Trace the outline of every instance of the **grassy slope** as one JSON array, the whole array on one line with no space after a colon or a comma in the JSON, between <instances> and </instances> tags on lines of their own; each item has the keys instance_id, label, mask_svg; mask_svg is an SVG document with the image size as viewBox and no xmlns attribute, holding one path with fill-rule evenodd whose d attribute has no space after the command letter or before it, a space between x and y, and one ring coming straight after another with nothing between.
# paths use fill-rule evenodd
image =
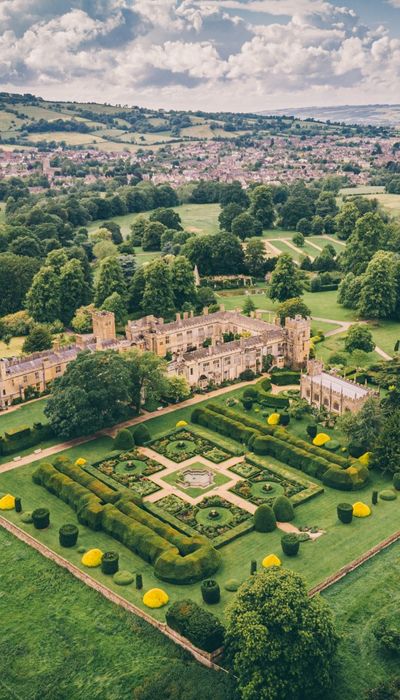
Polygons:
<instances>
[{"instance_id":1,"label":"grassy slope","mask_svg":"<svg viewBox=\"0 0 400 700\"><path fill-rule=\"evenodd\" d=\"M1 668L0 693L3 700L11 700L24 697L33 700L80 700L85 697L94 700L132 700L132 690L154 674L161 672L175 664L179 664L180 674L189 673L202 688L202 698L230 698L226 676L204 669L182 650L145 622L117 607L27 546L0 529L0 560L2 605L2 632L0 639Z\"/></svg>"}]
</instances>

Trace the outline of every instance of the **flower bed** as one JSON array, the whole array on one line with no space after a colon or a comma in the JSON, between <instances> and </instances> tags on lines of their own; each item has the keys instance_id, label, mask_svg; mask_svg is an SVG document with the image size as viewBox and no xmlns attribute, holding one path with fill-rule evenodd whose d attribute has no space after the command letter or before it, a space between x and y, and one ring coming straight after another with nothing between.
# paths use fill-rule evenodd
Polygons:
<instances>
[{"instance_id":1,"label":"flower bed","mask_svg":"<svg viewBox=\"0 0 400 700\"><path fill-rule=\"evenodd\" d=\"M187 505L175 515L178 519L198 532L212 540L219 537L228 531L248 520L252 518L250 513L239 507L218 496L205 497L197 506Z\"/></svg>"},{"instance_id":2,"label":"flower bed","mask_svg":"<svg viewBox=\"0 0 400 700\"><path fill-rule=\"evenodd\" d=\"M106 459L93 465L103 474L125 487L131 489L140 496L145 496L160 490L160 487L147 477L164 469L161 464L135 450L131 450L112 458Z\"/></svg>"},{"instance_id":3,"label":"flower bed","mask_svg":"<svg viewBox=\"0 0 400 700\"><path fill-rule=\"evenodd\" d=\"M249 477L236 483L230 490L233 493L256 505L260 505L264 503L272 505L276 497L280 495L284 495L290 498L305 490L306 486L296 481L285 478L266 468L257 467L248 463L248 467L256 470L252 475L250 470ZM246 462L235 467L232 471L241 474L237 467L241 467L242 473L246 471Z\"/></svg>"},{"instance_id":4,"label":"flower bed","mask_svg":"<svg viewBox=\"0 0 400 700\"><path fill-rule=\"evenodd\" d=\"M181 429L152 442L150 446L155 451L167 457L177 463L180 463L196 455L201 455L215 463L220 463L230 458L231 454L216 446L208 440L196 434L184 429Z\"/></svg>"}]
</instances>

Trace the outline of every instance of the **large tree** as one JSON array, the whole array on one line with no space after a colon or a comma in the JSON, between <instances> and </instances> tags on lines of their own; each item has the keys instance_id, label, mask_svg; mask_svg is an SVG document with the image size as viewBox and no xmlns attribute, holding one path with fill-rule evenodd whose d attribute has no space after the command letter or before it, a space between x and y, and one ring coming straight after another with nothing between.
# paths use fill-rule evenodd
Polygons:
<instances>
[{"instance_id":1,"label":"large tree","mask_svg":"<svg viewBox=\"0 0 400 700\"><path fill-rule=\"evenodd\" d=\"M357 219L360 218L360 212L353 202L346 202L336 217L336 229L338 238L342 240L347 240L353 232Z\"/></svg>"},{"instance_id":2,"label":"large tree","mask_svg":"<svg viewBox=\"0 0 400 700\"><path fill-rule=\"evenodd\" d=\"M309 307L304 302L301 297L297 297L293 298L290 298L283 302L279 304L277 310L277 314L280 318L282 324L287 317L293 318L297 315L300 315L307 319L311 315L311 311Z\"/></svg>"},{"instance_id":3,"label":"large tree","mask_svg":"<svg viewBox=\"0 0 400 700\"><path fill-rule=\"evenodd\" d=\"M279 256L277 264L271 275L271 280L269 290L269 295L271 299L281 302L291 298L298 297L302 294L303 286L299 271L290 255L285 253Z\"/></svg>"},{"instance_id":4,"label":"large tree","mask_svg":"<svg viewBox=\"0 0 400 700\"><path fill-rule=\"evenodd\" d=\"M0 255L0 316L15 312L22 309L26 294L31 286L34 277L40 268L40 264L38 260L31 257L22 256L6 253Z\"/></svg>"},{"instance_id":5,"label":"large tree","mask_svg":"<svg viewBox=\"0 0 400 700\"><path fill-rule=\"evenodd\" d=\"M245 263L248 273L257 277L262 277L264 273L266 258L266 254L264 242L261 238L250 238L246 245L245 252Z\"/></svg>"},{"instance_id":6,"label":"large tree","mask_svg":"<svg viewBox=\"0 0 400 700\"><path fill-rule=\"evenodd\" d=\"M137 411L139 412L144 398L153 401L158 401L167 389L166 368L166 361L151 352L142 352L135 349L124 355L128 366L130 377L130 388L131 400Z\"/></svg>"},{"instance_id":7,"label":"large tree","mask_svg":"<svg viewBox=\"0 0 400 700\"><path fill-rule=\"evenodd\" d=\"M243 211L243 209L240 205L235 202L233 202L226 205L221 211L218 218L220 229L222 229L230 232L232 223L236 217L240 215Z\"/></svg>"},{"instance_id":8,"label":"large tree","mask_svg":"<svg viewBox=\"0 0 400 700\"><path fill-rule=\"evenodd\" d=\"M24 353L31 353L46 350L52 348L52 334L47 326L40 324L34 324L31 328L28 335L25 339L22 349Z\"/></svg>"},{"instance_id":9,"label":"large tree","mask_svg":"<svg viewBox=\"0 0 400 700\"><path fill-rule=\"evenodd\" d=\"M346 351L350 353L356 350L361 350L368 353L373 351L375 347L371 331L364 325L354 324L349 327L348 333L345 338L345 342L344 346Z\"/></svg>"},{"instance_id":10,"label":"large tree","mask_svg":"<svg viewBox=\"0 0 400 700\"><path fill-rule=\"evenodd\" d=\"M99 275L95 290L95 305L100 307L103 303L112 293L116 292L125 298L127 293L126 284L123 272L121 266L116 258L112 257L109 257L102 261L100 268Z\"/></svg>"},{"instance_id":11,"label":"large tree","mask_svg":"<svg viewBox=\"0 0 400 700\"><path fill-rule=\"evenodd\" d=\"M65 373L55 384L53 391L45 409L45 413L55 434L62 439L67 439L92 433L123 420L127 417L129 403L131 399L131 375L129 366L125 358L117 353L108 351L91 353L87 352L81 352L76 359L69 364Z\"/></svg>"},{"instance_id":12,"label":"large tree","mask_svg":"<svg viewBox=\"0 0 400 700\"><path fill-rule=\"evenodd\" d=\"M174 302L175 308L180 309L186 304L193 304L196 298L196 290L193 269L191 264L185 256L179 256L174 258L171 264L172 292L173 290Z\"/></svg>"},{"instance_id":13,"label":"large tree","mask_svg":"<svg viewBox=\"0 0 400 700\"><path fill-rule=\"evenodd\" d=\"M367 450L373 450L383 425L383 417L379 399L374 397L370 397L358 413L345 412L338 420L341 429L350 441L358 444Z\"/></svg>"},{"instance_id":14,"label":"large tree","mask_svg":"<svg viewBox=\"0 0 400 700\"><path fill-rule=\"evenodd\" d=\"M236 676L241 697L250 700L309 700L325 696L332 684L332 674L334 658L338 642L331 613L325 602L319 597L309 598L304 578L293 572L273 566L264 572L253 576L244 583L227 609L226 649Z\"/></svg>"},{"instance_id":15,"label":"large tree","mask_svg":"<svg viewBox=\"0 0 400 700\"><path fill-rule=\"evenodd\" d=\"M164 259L158 258L149 263L145 268L144 275L145 279L145 283L141 305L143 310L147 315L152 314L168 318L174 312L174 301L172 281L171 267Z\"/></svg>"},{"instance_id":16,"label":"large tree","mask_svg":"<svg viewBox=\"0 0 400 700\"><path fill-rule=\"evenodd\" d=\"M361 281L361 286L358 310L362 317L370 319L389 319L393 317L395 311L397 299L397 285L395 277L394 254L389 252L378 251L369 263Z\"/></svg>"},{"instance_id":17,"label":"large tree","mask_svg":"<svg viewBox=\"0 0 400 700\"><path fill-rule=\"evenodd\" d=\"M376 468L383 472L392 474L399 471L400 459L400 443L399 439L400 429L400 410L397 404L397 410L396 408L386 416L383 428L377 440L374 448L371 462L371 466Z\"/></svg>"},{"instance_id":18,"label":"large tree","mask_svg":"<svg viewBox=\"0 0 400 700\"><path fill-rule=\"evenodd\" d=\"M76 259L71 259L61 268L60 277L60 302L61 306L60 317L64 325L69 325L77 309L84 305L86 299L84 274L82 264Z\"/></svg>"},{"instance_id":19,"label":"large tree","mask_svg":"<svg viewBox=\"0 0 400 700\"><path fill-rule=\"evenodd\" d=\"M264 229L271 228L275 219L275 210L271 190L266 185L259 185L252 190L250 196L251 201L250 214L260 222Z\"/></svg>"},{"instance_id":20,"label":"large tree","mask_svg":"<svg viewBox=\"0 0 400 700\"><path fill-rule=\"evenodd\" d=\"M350 236L345 251L342 256L341 261L343 268L346 272L352 272L357 275L361 274L365 271L370 260L377 251L383 249L388 235L385 223L380 214L369 212L357 220L353 233Z\"/></svg>"},{"instance_id":21,"label":"large tree","mask_svg":"<svg viewBox=\"0 0 400 700\"><path fill-rule=\"evenodd\" d=\"M31 316L35 321L42 322L51 322L60 319L61 311L60 286L60 281L59 277L51 267L43 266L35 276L33 280L32 285L26 297L26 306Z\"/></svg>"},{"instance_id":22,"label":"large tree","mask_svg":"<svg viewBox=\"0 0 400 700\"><path fill-rule=\"evenodd\" d=\"M158 208L150 214L149 220L153 222L158 222L164 225L167 229L182 230L181 219L180 215L172 209L168 208Z\"/></svg>"}]
</instances>

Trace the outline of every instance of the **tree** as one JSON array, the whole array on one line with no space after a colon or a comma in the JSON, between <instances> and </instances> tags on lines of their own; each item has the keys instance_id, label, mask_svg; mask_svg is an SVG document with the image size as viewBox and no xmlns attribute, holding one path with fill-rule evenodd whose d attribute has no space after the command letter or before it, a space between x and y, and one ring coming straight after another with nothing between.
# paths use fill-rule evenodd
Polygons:
<instances>
[{"instance_id":1,"label":"tree","mask_svg":"<svg viewBox=\"0 0 400 700\"><path fill-rule=\"evenodd\" d=\"M104 240L96 243L93 247L93 254L96 259L101 261L107 258L118 255L118 250L114 243L110 240Z\"/></svg>"},{"instance_id":2,"label":"tree","mask_svg":"<svg viewBox=\"0 0 400 700\"><path fill-rule=\"evenodd\" d=\"M39 260L29 257L16 255L8 253L0 254L0 316L15 312L22 308L26 294L31 286L33 280L40 267Z\"/></svg>"},{"instance_id":3,"label":"tree","mask_svg":"<svg viewBox=\"0 0 400 700\"><path fill-rule=\"evenodd\" d=\"M346 202L336 217L336 226L338 239L347 240L352 233L355 227L357 219L360 218L360 212L353 202Z\"/></svg>"},{"instance_id":4,"label":"tree","mask_svg":"<svg viewBox=\"0 0 400 700\"><path fill-rule=\"evenodd\" d=\"M133 435L129 429L120 429L114 439L113 448L116 450L124 450L124 451L132 449L135 445Z\"/></svg>"},{"instance_id":5,"label":"tree","mask_svg":"<svg viewBox=\"0 0 400 700\"><path fill-rule=\"evenodd\" d=\"M249 274L258 277L262 277L264 273L266 258L266 254L264 242L261 238L250 238L247 242L245 250L245 265Z\"/></svg>"},{"instance_id":6,"label":"tree","mask_svg":"<svg viewBox=\"0 0 400 700\"><path fill-rule=\"evenodd\" d=\"M141 305L143 310L149 315L152 314L156 316L168 317L174 312L174 299L173 292L171 268L164 259L155 259L146 266L144 273L145 283Z\"/></svg>"},{"instance_id":7,"label":"tree","mask_svg":"<svg viewBox=\"0 0 400 700\"><path fill-rule=\"evenodd\" d=\"M286 202L282 207L281 212L281 219L282 227L286 229L295 229L299 221L303 219L311 220L314 212L313 207L308 197L303 193L293 195L289 196Z\"/></svg>"},{"instance_id":8,"label":"tree","mask_svg":"<svg viewBox=\"0 0 400 700\"><path fill-rule=\"evenodd\" d=\"M220 229L225 230L229 232L231 231L231 227L233 220L243 212L243 208L238 204L235 201L226 205L221 211L218 218Z\"/></svg>"},{"instance_id":9,"label":"tree","mask_svg":"<svg viewBox=\"0 0 400 700\"><path fill-rule=\"evenodd\" d=\"M186 244L182 247L181 253L187 257L193 266L197 265L200 274L206 276L214 274L213 255L213 236L208 235L206 236L194 236L188 240Z\"/></svg>"},{"instance_id":10,"label":"tree","mask_svg":"<svg viewBox=\"0 0 400 700\"><path fill-rule=\"evenodd\" d=\"M371 461L371 466L378 469L384 473L388 473L392 474L399 471L400 459L400 443L399 439L400 423L400 410L398 408L386 416L383 428L376 441Z\"/></svg>"},{"instance_id":11,"label":"tree","mask_svg":"<svg viewBox=\"0 0 400 700\"><path fill-rule=\"evenodd\" d=\"M362 276L357 277L350 271L342 280L339 286L337 299L339 304L341 304L346 308L358 308L361 291Z\"/></svg>"},{"instance_id":12,"label":"tree","mask_svg":"<svg viewBox=\"0 0 400 700\"><path fill-rule=\"evenodd\" d=\"M327 216L334 216L337 214L338 210L335 197L331 192L326 191L322 191L315 203L316 214L324 218Z\"/></svg>"},{"instance_id":13,"label":"tree","mask_svg":"<svg viewBox=\"0 0 400 700\"><path fill-rule=\"evenodd\" d=\"M244 255L241 243L237 237L230 233L221 232L213 235L209 237L210 241L212 270L211 274L219 275L236 274L243 272L244 266Z\"/></svg>"},{"instance_id":14,"label":"tree","mask_svg":"<svg viewBox=\"0 0 400 700\"><path fill-rule=\"evenodd\" d=\"M176 375L167 378L165 382L165 387L162 394L163 398L167 401L171 403L177 403L185 400L190 397L191 391L190 387L185 377Z\"/></svg>"},{"instance_id":15,"label":"tree","mask_svg":"<svg viewBox=\"0 0 400 700\"><path fill-rule=\"evenodd\" d=\"M249 198L246 192L239 181L236 180L230 183L224 183L219 185L219 201L222 207L224 207L231 203L236 203L240 205L244 209L248 208L249 204Z\"/></svg>"},{"instance_id":16,"label":"tree","mask_svg":"<svg viewBox=\"0 0 400 700\"><path fill-rule=\"evenodd\" d=\"M135 273L132 278L131 283L129 287L129 295L128 307L130 311L137 312L142 309L142 302L145 286L145 269L142 265Z\"/></svg>"},{"instance_id":17,"label":"tree","mask_svg":"<svg viewBox=\"0 0 400 700\"><path fill-rule=\"evenodd\" d=\"M40 270L35 276L32 282L32 285L26 297L26 303L27 309L34 320L40 322L52 322L60 318L61 311L60 288L60 282L59 278L52 268L44 266Z\"/></svg>"},{"instance_id":18,"label":"tree","mask_svg":"<svg viewBox=\"0 0 400 700\"><path fill-rule=\"evenodd\" d=\"M139 413L142 403L143 397L153 402L157 402L164 393L166 386L166 361L151 352L143 352L136 350L132 350L123 355L127 362L130 376L129 381L131 402Z\"/></svg>"},{"instance_id":19,"label":"tree","mask_svg":"<svg viewBox=\"0 0 400 700\"><path fill-rule=\"evenodd\" d=\"M179 256L174 258L171 265L171 271L172 289L175 308L180 309L186 304L193 304L196 297L196 290L193 269L187 258L183 256Z\"/></svg>"},{"instance_id":20,"label":"tree","mask_svg":"<svg viewBox=\"0 0 400 700\"><path fill-rule=\"evenodd\" d=\"M312 231L312 227L310 219L302 218L297 223L296 227L296 231L300 233L304 236L308 236L310 235Z\"/></svg>"},{"instance_id":21,"label":"tree","mask_svg":"<svg viewBox=\"0 0 400 700\"><path fill-rule=\"evenodd\" d=\"M247 316L251 316L249 315L256 310L256 306L251 298L252 297L247 297L243 305L242 310L243 314Z\"/></svg>"},{"instance_id":22,"label":"tree","mask_svg":"<svg viewBox=\"0 0 400 700\"><path fill-rule=\"evenodd\" d=\"M238 236L242 240L254 236L260 236L262 233L262 226L259 220L247 212L243 212L236 217L232 222L231 227L231 231L233 235Z\"/></svg>"},{"instance_id":23,"label":"tree","mask_svg":"<svg viewBox=\"0 0 400 700\"><path fill-rule=\"evenodd\" d=\"M357 220L354 231L349 238L347 245L342 257L342 263L343 269L347 272L352 272L356 275L362 274L366 269L369 262L376 252L384 248L387 235L386 226L381 216L376 213L369 212Z\"/></svg>"},{"instance_id":24,"label":"tree","mask_svg":"<svg viewBox=\"0 0 400 700\"><path fill-rule=\"evenodd\" d=\"M300 277L299 272L293 260L290 255L285 253L279 256L277 264L271 275L271 279L269 291L270 299L282 302L288 299L300 296L303 290L303 286Z\"/></svg>"},{"instance_id":25,"label":"tree","mask_svg":"<svg viewBox=\"0 0 400 700\"><path fill-rule=\"evenodd\" d=\"M114 221L107 221L102 224L102 228L107 229L111 234L111 238L112 242L116 245L120 245L123 241L123 237L122 235L120 226Z\"/></svg>"},{"instance_id":26,"label":"tree","mask_svg":"<svg viewBox=\"0 0 400 700\"><path fill-rule=\"evenodd\" d=\"M82 266L78 259L71 259L61 268L60 275L60 318L64 325L69 325L77 309L83 305L85 300L85 280Z\"/></svg>"},{"instance_id":27,"label":"tree","mask_svg":"<svg viewBox=\"0 0 400 700\"><path fill-rule=\"evenodd\" d=\"M325 272L334 270L336 268L336 264L335 259L330 250L326 245L321 252L314 260L313 265L313 269L318 271Z\"/></svg>"},{"instance_id":28,"label":"tree","mask_svg":"<svg viewBox=\"0 0 400 700\"><path fill-rule=\"evenodd\" d=\"M314 216L312 219L311 225L312 229L312 233L315 235L321 235L324 231L324 221L322 217L320 216Z\"/></svg>"},{"instance_id":29,"label":"tree","mask_svg":"<svg viewBox=\"0 0 400 700\"><path fill-rule=\"evenodd\" d=\"M345 412L338 420L338 424L348 439L349 441L357 443L367 450L373 450L383 425L383 418L382 411L379 400L374 397L369 397L358 413Z\"/></svg>"},{"instance_id":30,"label":"tree","mask_svg":"<svg viewBox=\"0 0 400 700\"><path fill-rule=\"evenodd\" d=\"M165 232L166 228L163 224L157 221L153 221L146 224L142 241L142 247L144 251L159 251L161 247L161 235Z\"/></svg>"},{"instance_id":31,"label":"tree","mask_svg":"<svg viewBox=\"0 0 400 700\"><path fill-rule=\"evenodd\" d=\"M372 352L375 347L371 331L364 325L354 324L349 327L348 332L346 336L344 345L345 351L350 353L357 349L362 350L365 352Z\"/></svg>"},{"instance_id":32,"label":"tree","mask_svg":"<svg viewBox=\"0 0 400 700\"><path fill-rule=\"evenodd\" d=\"M130 399L131 376L128 364L123 356L111 351L90 353L85 351L78 354L77 358L69 364L63 376L55 383L52 395L49 399L45 409L45 413L55 434L63 439L67 439L95 432L103 428L114 424L126 418Z\"/></svg>"},{"instance_id":33,"label":"tree","mask_svg":"<svg viewBox=\"0 0 400 700\"><path fill-rule=\"evenodd\" d=\"M150 215L148 219L152 222L158 222L164 225L167 229L182 230L181 219L180 215L172 209L162 207L154 210Z\"/></svg>"},{"instance_id":34,"label":"tree","mask_svg":"<svg viewBox=\"0 0 400 700\"><path fill-rule=\"evenodd\" d=\"M259 185L252 190L250 194L251 203L250 208L250 214L259 221L264 229L271 228L275 219L275 210L271 191L266 185Z\"/></svg>"},{"instance_id":35,"label":"tree","mask_svg":"<svg viewBox=\"0 0 400 700\"><path fill-rule=\"evenodd\" d=\"M217 303L217 299L215 294L213 290L209 287L199 287L197 290L196 307L196 311L200 312L206 307L208 307Z\"/></svg>"},{"instance_id":36,"label":"tree","mask_svg":"<svg viewBox=\"0 0 400 700\"><path fill-rule=\"evenodd\" d=\"M298 700L318 698L332 687L333 664L338 642L332 615L326 603L319 597L309 598L303 577L293 572L273 566L264 572L251 577L241 586L234 599L227 607L226 651L231 661L241 697L247 700Z\"/></svg>"},{"instance_id":37,"label":"tree","mask_svg":"<svg viewBox=\"0 0 400 700\"><path fill-rule=\"evenodd\" d=\"M358 309L361 316L365 318L372 319L378 318L385 319L389 319L393 317L396 305L397 297L397 288L394 270L394 254L388 252L378 251L369 263L361 281L361 285Z\"/></svg>"},{"instance_id":38,"label":"tree","mask_svg":"<svg viewBox=\"0 0 400 700\"><path fill-rule=\"evenodd\" d=\"M42 248L36 236L31 235L29 236L25 236L19 237L14 240L10 243L9 250L12 253L19 255L39 258L42 254Z\"/></svg>"},{"instance_id":39,"label":"tree","mask_svg":"<svg viewBox=\"0 0 400 700\"><path fill-rule=\"evenodd\" d=\"M105 299L100 309L114 313L115 317L116 324L120 326L126 323L127 317L127 308L125 300L118 292L113 292L110 296Z\"/></svg>"},{"instance_id":40,"label":"tree","mask_svg":"<svg viewBox=\"0 0 400 700\"><path fill-rule=\"evenodd\" d=\"M82 306L78 309L76 311L75 315L71 321L71 325L74 331L81 334L87 334L92 332L92 313L95 309L94 305L90 305L86 306Z\"/></svg>"},{"instance_id":41,"label":"tree","mask_svg":"<svg viewBox=\"0 0 400 700\"><path fill-rule=\"evenodd\" d=\"M130 238L135 246L141 246L145 231L146 226L148 222L147 218L143 215L139 215L134 221L131 225L130 229L131 231Z\"/></svg>"},{"instance_id":42,"label":"tree","mask_svg":"<svg viewBox=\"0 0 400 700\"><path fill-rule=\"evenodd\" d=\"M302 233L298 232L293 235L292 240L293 244L299 247L303 247L305 243L304 235Z\"/></svg>"},{"instance_id":43,"label":"tree","mask_svg":"<svg viewBox=\"0 0 400 700\"><path fill-rule=\"evenodd\" d=\"M102 261L95 290L95 304L97 307L101 307L105 300L115 292L121 295L125 300L127 292L125 280L121 266L116 258L109 257Z\"/></svg>"},{"instance_id":44,"label":"tree","mask_svg":"<svg viewBox=\"0 0 400 700\"><path fill-rule=\"evenodd\" d=\"M25 340L22 349L23 353L31 353L46 350L52 348L52 334L46 325L36 324L31 327L28 335Z\"/></svg>"},{"instance_id":45,"label":"tree","mask_svg":"<svg viewBox=\"0 0 400 700\"><path fill-rule=\"evenodd\" d=\"M288 299L280 304L277 309L277 314L280 318L282 325L287 317L291 318L295 318L296 315L300 315L304 318L307 318L311 316L311 311L307 305L304 302L301 297L297 297Z\"/></svg>"}]
</instances>

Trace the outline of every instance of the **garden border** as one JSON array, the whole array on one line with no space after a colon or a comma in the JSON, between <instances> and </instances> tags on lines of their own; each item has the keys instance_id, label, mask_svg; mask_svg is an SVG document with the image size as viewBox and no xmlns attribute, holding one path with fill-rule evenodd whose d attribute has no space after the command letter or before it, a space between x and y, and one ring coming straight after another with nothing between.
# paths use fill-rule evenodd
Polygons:
<instances>
[{"instance_id":1,"label":"garden border","mask_svg":"<svg viewBox=\"0 0 400 700\"><path fill-rule=\"evenodd\" d=\"M157 629L163 634L190 653L198 662L205 666L229 674L228 670L218 664L216 660L220 659L223 653L223 647L211 653L201 650L184 637L170 628L167 624L154 619L150 615L91 577L59 554L37 540L31 535L10 521L0 515L0 527L2 527L23 542L37 551L43 556L65 569L70 573L89 587L96 591L115 604L136 615Z\"/></svg>"}]
</instances>

